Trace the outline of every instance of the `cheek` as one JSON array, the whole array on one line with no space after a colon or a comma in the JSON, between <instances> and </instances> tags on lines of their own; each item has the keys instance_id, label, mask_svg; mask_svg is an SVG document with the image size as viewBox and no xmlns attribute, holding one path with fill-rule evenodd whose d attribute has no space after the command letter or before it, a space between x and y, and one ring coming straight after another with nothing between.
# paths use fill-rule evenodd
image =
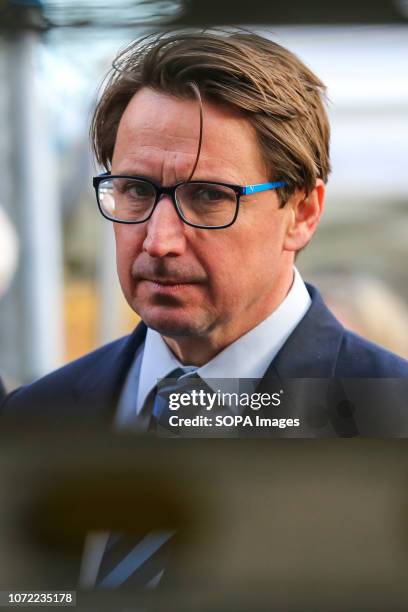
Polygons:
<instances>
[{"instance_id":1,"label":"cheek","mask_svg":"<svg viewBox=\"0 0 408 612\"><path fill-rule=\"evenodd\" d=\"M242 294L245 283L245 278L248 272L245 248L245 242L233 236L231 231L230 235L225 234L218 240L213 240L206 250L206 268L209 275L211 290L213 294L213 298L219 303L231 304L239 300Z\"/></svg>"},{"instance_id":2,"label":"cheek","mask_svg":"<svg viewBox=\"0 0 408 612\"><path fill-rule=\"evenodd\" d=\"M282 238L279 227L273 227L271 223L267 226L264 222L261 227L257 227L253 224L246 228L244 232L237 233L228 243L225 248L219 249L220 257L219 263L222 269L222 276L224 287L229 287L229 297L234 300L238 294L242 300L253 293L259 291L273 279L282 251Z\"/></svg>"},{"instance_id":3,"label":"cheek","mask_svg":"<svg viewBox=\"0 0 408 612\"><path fill-rule=\"evenodd\" d=\"M143 243L143 236L139 227L116 224L114 227L115 240L116 244L116 258L119 277L122 283L127 282L131 279L130 271L133 264L138 255L141 251Z\"/></svg>"}]
</instances>

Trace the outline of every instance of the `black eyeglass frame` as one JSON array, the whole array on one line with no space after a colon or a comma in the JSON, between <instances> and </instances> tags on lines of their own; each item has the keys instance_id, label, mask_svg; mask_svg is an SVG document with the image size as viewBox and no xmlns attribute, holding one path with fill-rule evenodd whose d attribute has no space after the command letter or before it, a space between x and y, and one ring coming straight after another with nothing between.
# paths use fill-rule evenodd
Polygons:
<instances>
[{"instance_id":1,"label":"black eyeglass frame","mask_svg":"<svg viewBox=\"0 0 408 612\"><path fill-rule=\"evenodd\" d=\"M249 185L243 186L214 181L197 180L185 181L180 182L173 186L163 187L144 177L125 175L113 175L107 172L100 175L93 177L93 186L95 190L98 207L103 217L110 221L117 223L134 225L144 223L150 219L162 195L169 195L180 219L189 226L204 229L221 229L229 227L236 221L239 212L240 198L243 195L249 195L262 191L276 189L287 184L285 181L277 181L273 183L265 183L257 185ZM210 226L192 223L185 218L176 198L176 190L181 186L187 184L206 184L230 188L236 193L236 207L233 219L227 224L214 226ZM99 184L108 178L111 179L119 178L143 181L153 187L156 193L155 201L149 214L146 218L140 221L132 221L115 219L104 212L99 199Z\"/></svg>"}]
</instances>

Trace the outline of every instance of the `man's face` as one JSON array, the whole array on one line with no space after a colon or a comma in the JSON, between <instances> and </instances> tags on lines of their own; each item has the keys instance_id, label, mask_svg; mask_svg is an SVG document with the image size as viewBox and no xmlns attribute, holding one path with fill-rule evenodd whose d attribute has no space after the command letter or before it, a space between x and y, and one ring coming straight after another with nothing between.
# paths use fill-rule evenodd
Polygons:
<instances>
[{"instance_id":1,"label":"man's face","mask_svg":"<svg viewBox=\"0 0 408 612\"><path fill-rule=\"evenodd\" d=\"M280 208L276 191L268 191L242 198L237 221L229 228L212 230L195 228L182 223L169 196L163 196L150 219L146 223L131 225L115 224L118 275L125 297L132 308L139 314L146 324L174 342L190 339L208 343L217 352L245 333L271 313L286 295L292 279L293 253L285 247L285 239L292 216L290 205ZM199 110L197 101L180 99L144 88L133 97L123 115L119 126L112 164L112 173L145 177L160 185L170 186L189 178L196 157L199 129ZM269 177L259 151L254 130L246 118L229 107L205 101L203 142L200 158L193 179L222 182L239 185L267 182Z\"/></svg>"}]
</instances>

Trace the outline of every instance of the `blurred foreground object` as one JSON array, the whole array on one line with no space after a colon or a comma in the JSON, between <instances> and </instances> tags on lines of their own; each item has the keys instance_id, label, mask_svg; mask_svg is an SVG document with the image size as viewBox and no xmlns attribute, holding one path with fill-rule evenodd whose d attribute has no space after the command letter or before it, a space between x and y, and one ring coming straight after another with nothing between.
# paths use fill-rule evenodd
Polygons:
<instances>
[{"instance_id":1,"label":"blurred foreground object","mask_svg":"<svg viewBox=\"0 0 408 612\"><path fill-rule=\"evenodd\" d=\"M118 606L146 605L146 610L246 611L279 610L326 612L341 610L400 611L407 609L406 569L408 561L408 445L375 440L296 442L249 441L238 444L232 441L188 440L181 442L129 436L117 436L70 430L53 436L37 430L35 437L4 431L0 446L0 481L4 501L0 509L0 536L1 590L22 589L75 589L85 533L110 530L142 534L152 529L177 529L180 539L165 586L147 594L129 590L79 591L78 610L119 610Z\"/></svg>"},{"instance_id":2,"label":"blurred foreground object","mask_svg":"<svg viewBox=\"0 0 408 612\"><path fill-rule=\"evenodd\" d=\"M1 247L0 264L0 298L7 290L15 273L17 266L19 246L16 232L5 211L0 206L0 243Z\"/></svg>"}]
</instances>

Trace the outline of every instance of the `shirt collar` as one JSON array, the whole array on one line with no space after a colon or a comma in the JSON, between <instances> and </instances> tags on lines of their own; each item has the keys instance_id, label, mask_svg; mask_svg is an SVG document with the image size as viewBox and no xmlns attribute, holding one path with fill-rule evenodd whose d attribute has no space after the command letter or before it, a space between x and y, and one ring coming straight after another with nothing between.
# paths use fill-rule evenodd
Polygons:
<instances>
[{"instance_id":1,"label":"shirt collar","mask_svg":"<svg viewBox=\"0 0 408 612\"><path fill-rule=\"evenodd\" d=\"M184 366L175 356L164 341L159 333L152 329L148 328L145 341L139 379L137 398L137 406L142 408L147 396L152 390L160 379L164 378L177 368L181 368L186 372L198 369L194 366Z\"/></svg>"},{"instance_id":2,"label":"shirt collar","mask_svg":"<svg viewBox=\"0 0 408 612\"><path fill-rule=\"evenodd\" d=\"M262 378L270 364L305 314L310 307L311 299L304 283L298 271L294 267L294 279L291 287L287 295L278 308L259 324L223 350L206 364L198 368L197 373L215 391L220 388L220 379L258 379ZM146 336L141 367L138 390L137 405L142 407L147 396L161 378L165 378L173 369L182 368L188 372L196 369L194 366L184 366L169 349L159 333L149 328Z\"/></svg>"}]
</instances>

